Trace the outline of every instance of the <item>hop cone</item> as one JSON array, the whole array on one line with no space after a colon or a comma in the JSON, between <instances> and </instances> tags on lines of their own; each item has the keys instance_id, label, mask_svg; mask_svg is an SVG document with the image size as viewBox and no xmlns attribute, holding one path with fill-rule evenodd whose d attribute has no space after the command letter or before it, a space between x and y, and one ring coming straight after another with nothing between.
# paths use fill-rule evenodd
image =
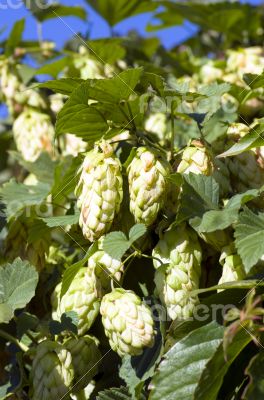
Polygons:
<instances>
[{"instance_id":1,"label":"hop cone","mask_svg":"<svg viewBox=\"0 0 264 400\"><path fill-rule=\"evenodd\" d=\"M79 338L70 338L64 343L64 347L71 353L72 358L72 362L74 370L74 374L73 391L77 392L82 389L85 388L92 379L98 372L98 365L101 358L101 354L98 348L99 342L95 337L87 335Z\"/></svg>"},{"instance_id":2,"label":"hop cone","mask_svg":"<svg viewBox=\"0 0 264 400\"><path fill-rule=\"evenodd\" d=\"M68 391L73 379L73 373L72 358L70 352L58 343L46 340L38 344L32 366L31 375L32 393L30 398L33 400L57 400L65 396Z\"/></svg>"},{"instance_id":3,"label":"hop cone","mask_svg":"<svg viewBox=\"0 0 264 400\"><path fill-rule=\"evenodd\" d=\"M104 142L97 146L92 151L88 152L81 168L82 171L79 183L76 189L76 194L78 198L77 204L81 211L79 223L83 231L83 235L90 241L94 241L107 232L110 228L116 214L119 211L123 196L122 184L121 165L119 161L113 154L112 147L108 144Z\"/></svg>"},{"instance_id":4,"label":"hop cone","mask_svg":"<svg viewBox=\"0 0 264 400\"><path fill-rule=\"evenodd\" d=\"M115 289L114 291L104 296L101 305L100 311L102 315L102 320L105 330L106 335L109 339L111 348L121 356L128 354L133 355L140 355L145 347L152 347L154 343L154 323L152 318L151 311L147 306L143 304L141 300L134 292L121 289Z\"/></svg>"},{"instance_id":5,"label":"hop cone","mask_svg":"<svg viewBox=\"0 0 264 400\"><path fill-rule=\"evenodd\" d=\"M156 219L160 210L164 205L166 198L166 193L168 186L166 181L166 177L170 172L170 167L166 160L157 155L154 151L144 147L140 147L128 168L128 174L130 198L130 212L134 215L136 222L145 224L148 226L152 224Z\"/></svg>"},{"instance_id":6,"label":"hop cone","mask_svg":"<svg viewBox=\"0 0 264 400\"><path fill-rule=\"evenodd\" d=\"M155 281L158 294L162 302L167 308L168 314L171 319L182 318L187 318L191 316L195 306L198 302L198 298L188 296L191 291L199 288L199 282L201 271L201 266L202 252L196 234L183 225L165 233L163 238L159 242L153 251L154 265L157 269L155 275ZM157 259L161 261L160 263Z\"/></svg>"},{"instance_id":7,"label":"hop cone","mask_svg":"<svg viewBox=\"0 0 264 400\"><path fill-rule=\"evenodd\" d=\"M230 245L223 248L219 261L222 266L223 266L223 270L222 275L218 283L221 284L234 281L241 280L245 278L245 274L244 267L242 261L240 257L236 252L234 246L235 245Z\"/></svg>"},{"instance_id":8,"label":"hop cone","mask_svg":"<svg viewBox=\"0 0 264 400\"><path fill-rule=\"evenodd\" d=\"M259 156L252 150L249 150L237 155L233 157L226 157L225 162L229 170L231 179L231 183L234 190L238 192L243 192L249 189L259 188L263 185L264 177L264 171L259 164L258 160ZM228 139L228 147L231 147L238 140L249 132L249 127L240 123L236 123L231 125L228 129L227 133Z\"/></svg>"},{"instance_id":9,"label":"hop cone","mask_svg":"<svg viewBox=\"0 0 264 400\"><path fill-rule=\"evenodd\" d=\"M209 152L205 146L201 142L197 140L193 140L189 146L185 148L182 154L182 158L180 163L177 169L177 172L182 173L187 173L191 172L197 174L201 174L209 176L213 173L213 165L211 156Z\"/></svg>"},{"instance_id":10,"label":"hop cone","mask_svg":"<svg viewBox=\"0 0 264 400\"><path fill-rule=\"evenodd\" d=\"M99 312L99 304L100 304L96 289L96 282L87 272L87 268L81 268L74 278L66 294L65 294L60 301L61 283L58 284L52 296L52 303L53 311L52 315L55 320L60 320L63 313L71 311L75 311L78 315L79 320L78 323L78 335L83 335L90 328Z\"/></svg>"},{"instance_id":11,"label":"hop cone","mask_svg":"<svg viewBox=\"0 0 264 400\"><path fill-rule=\"evenodd\" d=\"M98 250L89 258L88 263L88 273L95 277L97 281L97 291L102 294L110 290L110 283L112 278L115 282L119 282L121 278L123 270L123 265L120 260L114 259L103 250Z\"/></svg>"},{"instance_id":12,"label":"hop cone","mask_svg":"<svg viewBox=\"0 0 264 400\"><path fill-rule=\"evenodd\" d=\"M33 225L34 227L34 221L31 225L31 221L27 222L17 219L10 224L8 233L5 244L5 256L11 261L18 257L24 260L27 260L33 265L40 271L45 267L46 263L46 256L49 251L50 239L49 232L41 236L43 237L34 237L30 234L30 230ZM30 241L29 236L32 236Z\"/></svg>"},{"instance_id":13,"label":"hop cone","mask_svg":"<svg viewBox=\"0 0 264 400\"><path fill-rule=\"evenodd\" d=\"M54 128L48 115L38 112L32 110L28 110L23 112L15 121L13 126L14 136L15 141L18 149L26 161L33 162L38 158L41 152L45 151L51 154L53 149L52 144L54 137Z\"/></svg>"}]
</instances>

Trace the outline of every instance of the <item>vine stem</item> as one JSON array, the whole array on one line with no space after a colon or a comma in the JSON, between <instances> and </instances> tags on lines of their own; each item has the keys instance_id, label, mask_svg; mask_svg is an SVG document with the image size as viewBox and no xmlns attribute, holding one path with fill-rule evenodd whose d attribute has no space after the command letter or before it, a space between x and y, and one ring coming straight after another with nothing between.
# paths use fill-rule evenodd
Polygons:
<instances>
[{"instance_id":1,"label":"vine stem","mask_svg":"<svg viewBox=\"0 0 264 400\"><path fill-rule=\"evenodd\" d=\"M12 342L18 346L23 352L27 352L29 350L28 346L27 346L19 341L14 337L11 335L0 329L0 336L5 339L11 342Z\"/></svg>"},{"instance_id":2,"label":"vine stem","mask_svg":"<svg viewBox=\"0 0 264 400\"><path fill-rule=\"evenodd\" d=\"M175 129L174 116L173 107L173 103L172 101L171 108L171 160L173 160L174 156L174 149L175 133Z\"/></svg>"}]
</instances>

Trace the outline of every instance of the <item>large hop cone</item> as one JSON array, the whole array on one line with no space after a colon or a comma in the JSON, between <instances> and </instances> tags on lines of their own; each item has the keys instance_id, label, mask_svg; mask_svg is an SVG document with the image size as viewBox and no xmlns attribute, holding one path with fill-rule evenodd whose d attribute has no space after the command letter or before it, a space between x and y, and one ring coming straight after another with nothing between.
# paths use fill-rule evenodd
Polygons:
<instances>
[{"instance_id":1,"label":"large hop cone","mask_svg":"<svg viewBox=\"0 0 264 400\"><path fill-rule=\"evenodd\" d=\"M96 289L96 281L88 273L86 268L81 268L74 278L66 294L65 294L60 301L61 283L58 284L52 296L52 309L53 307L52 317L56 320L60 320L63 313L71 311L75 311L77 314L79 319L78 324L78 335L83 335L90 328L99 312L100 302Z\"/></svg>"},{"instance_id":2,"label":"large hop cone","mask_svg":"<svg viewBox=\"0 0 264 400\"><path fill-rule=\"evenodd\" d=\"M182 318L187 318L191 316L195 306L198 302L198 297L190 296L190 292L199 288L199 282L201 271L201 266L202 252L196 234L191 230L182 225L172 230L166 232L153 251L154 265L157 269L155 275L155 281L158 294L162 302L166 307L169 315L171 319Z\"/></svg>"},{"instance_id":3,"label":"large hop cone","mask_svg":"<svg viewBox=\"0 0 264 400\"><path fill-rule=\"evenodd\" d=\"M54 128L50 119L48 115L33 110L29 110L23 112L15 121L13 126L14 138L18 149L26 161L33 162L38 158L41 152L45 151L52 154L53 150L53 141L55 133Z\"/></svg>"},{"instance_id":4,"label":"large hop cone","mask_svg":"<svg viewBox=\"0 0 264 400\"><path fill-rule=\"evenodd\" d=\"M220 263L223 267L222 275L218 283L221 284L228 282L230 282L244 279L246 274L245 273L244 267L242 261L240 257L237 253L233 244L227 246L222 249L221 255L219 261Z\"/></svg>"},{"instance_id":5,"label":"large hop cone","mask_svg":"<svg viewBox=\"0 0 264 400\"><path fill-rule=\"evenodd\" d=\"M128 168L128 174L130 198L130 212L134 215L136 222L143 223L148 226L152 224L156 219L159 212L165 203L168 186L166 179L170 172L170 166L167 161L160 156L154 151L146 147L141 147L137 149L136 154Z\"/></svg>"},{"instance_id":6,"label":"large hop cone","mask_svg":"<svg viewBox=\"0 0 264 400\"><path fill-rule=\"evenodd\" d=\"M10 224L7 237L5 243L5 256L9 261L13 261L17 256L24 260L28 260L32 265L34 265L39 271L45 268L46 262L46 256L49 251L50 241L50 237L49 233L42 234L42 237L36 237L31 234L31 230L34 226L34 222L21 219L17 219Z\"/></svg>"},{"instance_id":7,"label":"large hop cone","mask_svg":"<svg viewBox=\"0 0 264 400\"><path fill-rule=\"evenodd\" d=\"M57 400L61 398L70 399L66 394L69 390L72 383L74 374L73 370L71 353L61 345L55 342L45 340L38 345L36 349L36 353L33 361L30 379L31 381L31 400Z\"/></svg>"},{"instance_id":8,"label":"large hop cone","mask_svg":"<svg viewBox=\"0 0 264 400\"><path fill-rule=\"evenodd\" d=\"M238 192L242 192L251 189L259 188L263 185L264 179L264 171L261 167L259 163L259 155L253 150L249 150L244 152L233 157L226 157L225 162L229 170L231 179L231 183L234 190ZM249 131L248 126L240 123L236 123L231 125L228 129L227 134L228 139L227 148L231 147L234 144L242 137L246 135Z\"/></svg>"},{"instance_id":9,"label":"large hop cone","mask_svg":"<svg viewBox=\"0 0 264 400\"><path fill-rule=\"evenodd\" d=\"M104 251L102 250L98 250L89 258L88 263L88 273L95 277L97 281L97 292L103 294L111 289L111 280L113 280L117 283L120 281L124 267L123 268L123 263L119 260L113 258Z\"/></svg>"},{"instance_id":10,"label":"large hop cone","mask_svg":"<svg viewBox=\"0 0 264 400\"><path fill-rule=\"evenodd\" d=\"M79 338L70 338L64 343L64 347L71 353L74 372L73 392L77 392L85 388L92 379L98 372L98 368L99 362L101 358L101 354L98 348L99 342L96 338L92 336L87 335Z\"/></svg>"},{"instance_id":11,"label":"large hop cone","mask_svg":"<svg viewBox=\"0 0 264 400\"><path fill-rule=\"evenodd\" d=\"M119 211L123 196L123 186L120 161L114 156L112 147L107 142L102 142L91 151L86 154L81 170L82 171L79 183L76 189L76 194L78 198L77 204L81 211L79 223L83 231L83 235L89 240L93 242L109 230L113 222L115 216Z\"/></svg>"},{"instance_id":12,"label":"large hop cone","mask_svg":"<svg viewBox=\"0 0 264 400\"><path fill-rule=\"evenodd\" d=\"M154 343L154 323L150 308L142 303L141 299L133 292L122 289L115 289L114 291L104 296L101 305L100 311L102 316L102 320L105 330L106 335L109 339L111 348L118 353L121 357L127 354L134 355L140 355L145 347L151 347Z\"/></svg>"},{"instance_id":13,"label":"large hop cone","mask_svg":"<svg viewBox=\"0 0 264 400\"><path fill-rule=\"evenodd\" d=\"M201 174L209 176L213 173L213 165L212 158L208 150L201 141L197 140L193 140L190 145L185 148L182 154L181 161L177 169L177 172L182 173L190 173Z\"/></svg>"}]
</instances>

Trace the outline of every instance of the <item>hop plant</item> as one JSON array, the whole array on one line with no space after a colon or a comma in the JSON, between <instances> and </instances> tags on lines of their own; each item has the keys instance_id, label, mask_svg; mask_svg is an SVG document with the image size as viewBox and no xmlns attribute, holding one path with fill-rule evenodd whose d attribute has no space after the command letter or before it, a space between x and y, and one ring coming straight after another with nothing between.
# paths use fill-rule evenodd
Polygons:
<instances>
[{"instance_id":1,"label":"hop plant","mask_svg":"<svg viewBox=\"0 0 264 400\"><path fill-rule=\"evenodd\" d=\"M61 286L61 282L57 285L52 296L52 305L53 309L52 316L54 320L60 320L63 313L71 311L75 311L78 316L78 335L80 336L86 333L93 323L99 312L100 302L96 289L96 280L87 273L87 268L83 267L78 271L65 295L60 300Z\"/></svg>"},{"instance_id":2,"label":"hop plant","mask_svg":"<svg viewBox=\"0 0 264 400\"><path fill-rule=\"evenodd\" d=\"M194 296L190 297L190 292L199 288L199 282L201 271L201 266L202 252L196 234L191 230L182 225L165 233L164 236L153 250L153 262L156 269L155 280L157 292L162 302L167 308L168 314L171 319L182 318L187 318L191 316L195 306L198 302L198 297Z\"/></svg>"},{"instance_id":3,"label":"hop plant","mask_svg":"<svg viewBox=\"0 0 264 400\"><path fill-rule=\"evenodd\" d=\"M100 310L102 316L102 320L105 330L106 335L109 339L111 348L118 353L121 357L127 354L134 355L140 355L145 347L152 347L154 343L154 323L150 308L142 303L141 299L132 291L121 289L116 289L103 297Z\"/></svg>"},{"instance_id":4,"label":"hop plant","mask_svg":"<svg viewBox=\"0 0 264 400\"><path fill-rule=\"evenodd\" d=\"M5 245L5 256L11 261L18 257L29 261L33 265L40 271L45 268L46 262L46 256L49 252L50 238L49 232L41 235L43 236L39 237L32 236L30 241L29 239L30 231L30 227L34 225L34 221L27 221L22 219L18 219L10 223L8 234L6 238Z\"/></svg>"},{"instance_id":5,"label":"hop plant","mask_svg":"<svg viewBox=\"0 0 264 400\"><path fill-rule=\"evenodd\" d=\"M112 278L116 282L120 281L124 267L123 268L123 263L119 260L113 258L104 251L102 250L98 250L89 258L88 263L88 272L96 279L97 283L97 289L100 294L104 293L110 289L110 283Z\"/></svg>"},{"instance_id":6,"label":"hop plant","mask_svg":"<svg viewBox=\"0 0 264 400\"><path fill-rule=\"evenodd\" d=\"M30 378L32 391L30 399L35 400L57 400L65 396L69 390L73 380L74 374L71 353L64 347L58 343L49 340L45 340L38 345L36 349L36 353L33 361Z\"/></svg>"},{"instance_id":7,"label":"hop plant","mask_svg":"<svg viewBox=\"0 0 264 400\"><path fill-rule=\"evenodd\" d=\"M183 151L181 161L177 169L177 173L187 173L191 172L197 174L202 174L207 176L212 175L213 171L213 164L211 155L208 150L201 141L197 140L193 140Z\"/></svg>"},{"instance_id":8,"label":"hop plant","mask_svg":"<svg viewBox=\"0 0 264 400\"><path fill-rule=\"evenodd\" d=\"M98 373L98 365L101 358L101 354L98 348L99 342L96 338L92 336L87 335L79 338L68 338L64 344L64 347L70 352L72 359L72 363L74 371L73 392L77 392L85 388L96 374Z\"/></svg>"},{"instance_id":9,"label":"hop plant","mask_svg":"<svg viewBox=\"0 0 264 400\"><path fill-rule=\"evenodd\" d=\"M13 127L14 137L16 144L18 150L19 150L26 161L33 162L38 158L42 151L45 151L52 155L53 149L53 140L55 135L54 128L48 115L35 111L31 110L27 110L22 113L15 121Z\"/></svg>"},{"instance_id":10,"label":"hop plant","mask_svg":"<svg viewBox=\"0 0 264 400\"><path fill-rule=\"evenodd\" d=\"M130 212L134 215L136 222L143 223L148 226L152 224L156 219L160 210L162 209L165 203L168 186L166 179L170 172L170 166L166 160L156 154L156 152L146 147L138 148L135 156L128 167L129 192L130 194Z\"/></svg>"},{"instance_id":11,"label":"hop plant","mask_svg":"<svg viewBox=\"0 0 264 400\"><path fill-rule=\"evenodd\" d=\"M112 147L107 142L101 142L91 151L87 153L81 168L81 175L79 183L76 189L76 194L78 198L77 205L81 210L79 223L83 231L84 237L92 242L99 238L109 230L111 226L115 216L119 211L123 196L123 184L120 161L114 156Z\"/></svg>"},{"instance_id":12,"label":"hop plant","mask_svg":"<svg viewBox=\"0 0 264 400\"><path fill-rule=\"evenodd\" d=\"M249 150L244 152L233 157L226 157L225 162L229 170L230 174L231 183L234 190L238 192L242 192L250 189L259 188L262 186L264 179L264 171L261 167L258 161L259 155L253 150ZM229 147L242 137L249 133L249 128L247 125L240 123L235 123L230 125L227 131L228 142L227 143L227 147Z\"/></svg>"},{"instance_id":13,"label":"hop plant","mask_svg":"<svg viewBox=\"0 0 264 400\"><path fill-rule=\"evenodd\" d=\"M223 284L223 283L235 281L244 279L246 275L242 261L240 257L237 253L235 249L234 244L230 244L232 245L227 246L222 249L221 255L219 261L220 263L223 267L222 275L218 283L219 284Z\"/></svg>"}]
</instances>

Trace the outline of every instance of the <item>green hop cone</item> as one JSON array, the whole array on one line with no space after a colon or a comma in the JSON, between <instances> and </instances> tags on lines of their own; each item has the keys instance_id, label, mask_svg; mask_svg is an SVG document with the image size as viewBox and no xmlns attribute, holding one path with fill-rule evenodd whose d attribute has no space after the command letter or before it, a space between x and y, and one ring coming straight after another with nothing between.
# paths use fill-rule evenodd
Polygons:
<instances>
[{"instance_id":1,"label":"green hop cone","mask_svg":"<svg viewBox=\"0 0 264 400\"><path fill-rule=\"evenodd\" d=\"M96 288L96 280L87 273L87 268L83 267L78 271L65 295L60 300L61 287L61 283L58 284L52 296L52 306L53 310L52 315L53 319L60 320L63 313L71 311L75 311L77 314L79 319L78 324L78 335L80 336L86 333L93 323L99 312L100 302Z\"/></svg>"},{"instance_id":2,"label":"green hop cone","mask_svg":"<svg viewBox=\"0 0 264 400\"><path fill-rule=\"evenodd\" d=\"M69 390L73 380L74 374L71 355L69 351L61 345L55 342L45 340L38 345L36 349L36 353L33 361L30 378L31 384L31 394L30 398L33 400L57 400L61 398L70 399L66 394Z\"/></svg>"},{"instance_id":3,"label":"green hop cone","mask_svg":"<svg viewBox=\"0 0 264 400\"><path fill-rule=\"evenodd\" d=\"M243 192L249 189L256 189L260 188L263 184L264 180L264 171L261 167L258 161L259 155L253 150L249 150L242 153L232 157L226 157L225 162L229 170L230 174L230 181L234 191L239 192ZM235 123L230 125L227 131L228 142L227 143L227 148L228 148L235 144L238 140L244 136L249 133L249 128L247 125L240 123Z\"/></svg>"},{"instance_id":4,"label":"green hop cone","mask_svg":"<svg viewBox=\"0 0 264 400\"><path fill-rule=\"evenodd\" d=\"M198 239L194 231L185 227L185 225L181 225L176 228L166 232L153 251L153 262L156 269L155 280L157 291L161 301L166 307L169 315L171 319L182 318L187 318L191 316L195 307L198 302L198 297L194 296L190 297L190 292L199 288L199 283L201 272L201 265L202 253Z\"/></svg>"},{"instance_id":5,"label":"green hop cone","mask_svg":"<svg viewBox=\"0 0 264 400\"><path fill-rule=\"evenodd\" d=\"M34 226L34 222L26 219L24 221L22 218L15 220L10 224L7 237L5 243L5 255L9 261L13 261L17 256L24 260L27 260L33 265L40 271L45 268L46 262L46 256L49 252L50 240L50 235L48 232L42 233L42 236L31 235L31 230Z\"/></svg>"},{"instance_id":6,"label":"green hop cone","mask_svg":"<svg viewBox=\"0 0 264 400\"><path fill-rule=\"evenodd\" d=\"M138 148L135 156L128 167L129 192L130 194L130 212L134 215L136 223L143 223L148 226L155 222L159 212L165 204L168 185L166 178L170 173L171 171L169 163L154 151L146 147Z\"/></svg>"},{"instance_id":7,"label":"green hop cone","mask_svg":"<svg viewBox=\"0 0 264 400\"><path fill-rule=\"evenodd\" d=\"M98 368L99 362L101 358L101 354L98 348L99 342L96 338L92 336L87 335L79 338L69 338L63 345L71 354L74 371L73 392L77 392L85 388L96 374L98 373Z\"/></svg>"},{"instance_id":8,"label":"green hop cone","mask_svg":"<svg viewBox=\"0 0 264 400\"><path fill-rule=\"evenodd\" d=\"M154 343L154 339L155 335L154 330L154 323L150 308L144 304L138 296L132 291L121 289L116 289L103 297L100 310L102 316L102 320L105 330L106 335L109 339L110 345L113 350L118 353L121 357L127 354L132 355L140 355L143 351L144 347L152 347Z\"/></svg>"},{"instance_id":9,"label":"green hop cone","mask_svg":"<svg viewBox=\"0 0 264 400\"><path fill-rule=\"evenodd\" d=\"M213 164L211 155L208 150L201 141L197 140L192 140L189 146L188 146L183 150L181 161L177 169L177 173L189 173L202 174L208 176L212 175L213 171Z\"/></svg>"},{"instance_id":10,"label":"green hop cone","mask_svg":"<svg viewBox=\"0 0 264 400\"><path fill-rule=\"evenodd\" d=\"M79 223L82 229L85 238L92 242L96 240L109 231L114 219L120 208L123 196L123 184L120 161L114 156L112 147L107 142L101 142L91 151L87 153L81 168L81 175L79 183L76 189L76 195L78 198L77 205L81 210Z\"/></svg>"},{"instance_id":11,"label":"green hop cone","mask_svg":"<svg viewBox=\"0 0 264 400\"><path fill-rule=\"evenodd\" d=\"M102 294L103 294L111 290L111 278L117 283L120 281L124 267L123 268L123 263L119 260L113 258L104 251L102 250L98 250L89 258L88 263L88 273L95 277L97 281L97 291Z\"/></svg>"},{"instance_id":12,"label":"green hop cone","mask_svg":"<svg viewBox=\"0 0 264 400\"><path fill-rule=\"evenodd\" d=\"M13 127L14 137L16 144L17 148L21 153L23 157L26 161L33 162L40 156L41 152L45 151L52 155L53 151L53 141L55 134L54 128L51 121L49 116L43 113L31 110L27 110L22 113L15 121Z\"/></svg>"},{"instance_id":13,"label":"green hop cone","mask_svg":"<svg viewBox=\"0 0 264 400\"><path fill-rule=\"evenodd\" d=\"M220 263L223 267L222 275L218 283L218 284L222 284L228 282L243 280L246 276L244 268L242 261L240 257L237 253L233 244L232 244L228 246L227 246L222 249L221 255L219 261Z\"/></svg>"}]
</instances>

